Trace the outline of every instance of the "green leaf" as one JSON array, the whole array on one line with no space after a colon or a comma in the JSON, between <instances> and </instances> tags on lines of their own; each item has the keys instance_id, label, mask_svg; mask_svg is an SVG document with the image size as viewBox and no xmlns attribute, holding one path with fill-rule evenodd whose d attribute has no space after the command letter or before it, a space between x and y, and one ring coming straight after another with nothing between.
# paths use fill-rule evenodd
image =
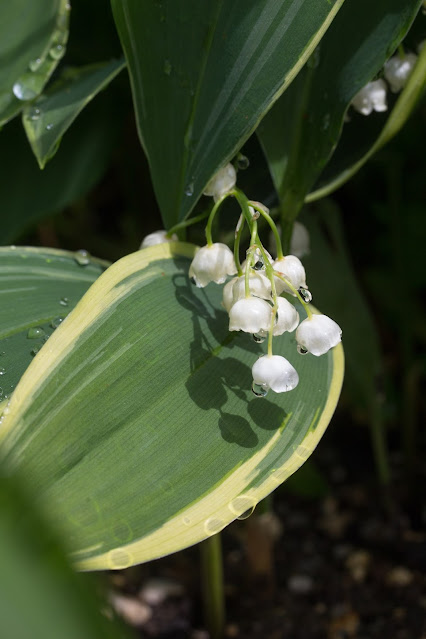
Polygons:
<instances>
[{"instance_id":1,"label":"green leaf","mask_svg":"<svg viewBox=\"0 0 426 639\"><path fill-rule=\"evenodd\" d=\"M0 69L0 127L19 112L25 103L40 94L44 86L63 56L68 36L68 26L70 6L68 0L15 0L8 2L3 2L0 11L0 58L2 62Z\"/></svg>"},{"instance_id":2,"label":"green leaf","mask_svg":"<svg viewBox=\"0 0 426 639\"><path fill-rule=\"evenodd\" d=\"M79 253L73 253L51 249L42 249L22 247L0 247L0 401L4 401L10 395L37 352L54 331L54 327L74 308L82 296L108 265L108 263L86 257Z\"/></svg>"},{"instance_id":3,"label":"green leaf","mask_svg":"<svg viewBox=\"0 0 426 639\"><path fill-rule=\"evenodd\" d=\"M1 132L0 205L1 209L0 244L7 244L13 242L29 227L41 218L58 212L86 193L103 175L120 131L115 110L110 108L103 100L92 104L81 115L73 127L73 135L65 137L59 151L52 162L42 172L38 167L27 141L20 122L13 122Z\"/></svg>"},{"instance_id":4,"label":"green leaf","mask_svg":"<svg viewBox=\"0 0 426 639\"><path fill-rule=\"evenodd\" d=\"M0 636L6 639L64 639L112 639L126 636L122 629L99 613L101 601L95 594L95 583L91 584L87 576L75 574L66 560L64 552L43 518L34 508L34 500L28 496L19 483L0 477L0 585Z\"/></svg>"},{"instance_id":5,"label":"green leaf","mask_svg":"<svg viewBox=\"0 0 426 639\"><path fill-rule=\"evenodd\" d=\"M228 332L228 317L221 307L222 287L213 284L202 290L191 285L187 272L195 246L169 242L126 256L107 270L95 283L31 363L12 396L0 432L2 465L9 474L21 469L56 526L65 531L78 566L84 569L121 568L167 554L195 543L215 533L256 504L294 472L313 452L334 411L343 378L343 351L340 345L322 358L298 355L293 334L276 338L276 351L285 354L298 370L301 382L293 392L256 399L251 392L251 366L266 349L244 334Z\"/></svg>"},{"instance_id":6,"label":"green leaf","mask_svg":"<svg viewBox=\"0 0 426 639\"><path fill-rule=\"evenodd\" d=\"M314 301L320 305L323 312L331 316L343 329L346 358L346 372L345 387L352 400L352 406L368 410L377 397L377 386L382 368L382 359L379 339L372 315L355 273L345 241L339 210L331 201L325 200L315 215L307 216L304 221L310 233L311 253L304 258L308 279L308 284L315 293Z\"/></svg>"},{"instance_id":7,"label":"green leaf","mask_svg":"<svg viewBox=\"0 0 426 639\"><path fill-rule=\"evenodd\" d=\"M351 101L356 94L381 68L407 31L422 3L418 0L347 0L341 9L315 52L289 89L277 102L258 128L258 134L268 160L275 185L280 197L282 210L290 217L296 216L307 194L328 162L341 134L345 114ZM356 127L357 136L363 124L370 124L374 118L355 117L359 122L360 127ZM349 121L344 127L350 129L355 123Z\"/></svg>"},{"instance_id":8,"label":"green leaf","mask_svg":"<svg viewBox=\"0 0 426 639\"><path fill-rule=\"evenodd\" d=\"M383 117L374 118L368 123L359 122L359 118L344 129L341 141L329 164L321 175L315 188L306 198L307 203L326 196L339 188L355 174L378 151L398 133L412 113L426 90L426 51L424 47L404 89L396 101L383 126Z\"/></svg>"},{"instance_id":9,"label":"green leaf","mask_svg":"<svg viewBox=\"0 0 426 639\"><path fill-rule=\"evenodd\" d=\"M30 144L40 166L43 170L46 163L56 152L62 137L85 106L102 90L106 87L125 66L124 60L112 60L111 62L98 64L77 68L69 68L65 70L59 80L49 88L46 92L24 109L23 116L23 123Z\"/></svg>"},{"instance_id":10,"label":"green leaf","mask_svg":"<svg viewBox=\"0 0 426 639\"><path fill-rule=\"evenodd\" d=\"M165 225L169 227L189 214L211 176L232 157L254 130L262 117L297 74L335 16L343 1L293 0L235 0L231 3L220 0L190 0L170 2L141 2L137 0L112 0L113 12L128 64L140 137L149 162L153 183Z\"/></svg>"}]
</instances>

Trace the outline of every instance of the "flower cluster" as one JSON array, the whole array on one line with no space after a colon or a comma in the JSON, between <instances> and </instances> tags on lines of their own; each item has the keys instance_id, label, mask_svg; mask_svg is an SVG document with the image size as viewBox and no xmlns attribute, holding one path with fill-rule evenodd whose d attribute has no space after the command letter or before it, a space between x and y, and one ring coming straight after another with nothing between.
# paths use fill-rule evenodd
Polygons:
<instances>
[{"instance_id":1,"label":"flower cluster","mask_svg":"<svg viewBox=\"0 0 426 639\"><path fill-rule=\"evenodd\" d=\"M387 83L382 79L378 79L367 84L356 94L351 103L355 110L364 115L368 115L373 111L382 112L387 110ZM397 93L403 89L412 71L417 60L417 56L412 53L404 53L395 55L386 62L383 69L384 77L393 93Z\"/></svg>"},{"instance_id":2,"label":"flower cluster","mask_svg":"<svg viewBox=\"0 0 426 639\"><path fill-rule=\"evenodd\" d=\"M189 269L189 275L196 286L201 288L211 283L224 284L228 276L234 276L223 286L223 305L229 316L229 330L250 333L258 343L268 339L268 353L257 360L252 367L253 383L252 389L255 395L262 397L270 390L280 393L295 389L300 377L292 364L283 355L275 355L272 350L273 338L286 332L296 331L297 350L301 354L310 353L315 356L322 356L341 341L341 329L332 319L324 315L313 313L309 304L312 298L307 286L305 269L299 258L294 255L283 255L279 233L267 209L262 204L248 200L242 191L235 187L235 175L227 164L210 182L206 191L216 202L210 214L206 229L207 244L197 251ZM225 244L212 242L211 230L213 219L224 199L229 196L234 196L241 208L242 214L236 228L234 253ZM261 215L268 222L274 235L277 251L275 259L265 250L258 234L258 220ZM239 259L239 247L243 225L248 224L251 238L250 245L246 253L247 258L241 265ZM292 301L292 297L299 300L307 316L302 322Z\"/></svg>"}]
</instances>

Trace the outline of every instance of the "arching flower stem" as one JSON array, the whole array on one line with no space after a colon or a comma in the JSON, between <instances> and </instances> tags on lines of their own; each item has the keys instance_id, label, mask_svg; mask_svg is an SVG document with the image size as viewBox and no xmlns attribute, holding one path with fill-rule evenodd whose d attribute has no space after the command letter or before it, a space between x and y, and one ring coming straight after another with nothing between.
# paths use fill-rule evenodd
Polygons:
<instances>
[{"instance_id":1,"label":"arching flower stem","mask_svg":"<svg viewBox=\"0 0 426 639\"><path fill-rule=\"evenodd\" d=\"M311 310L308 304L304 301L299 292L291 283L289 280L276 271L274 270L273 272L275 276L280 278L296 296L298 298L307 314L307 317L310 319L313 315Z\"/></svg>"},{"instance_id":2,"label":"arching flower stem","mask_svg":"<svg viewBox=\"0 0 426 639\"><path fill-rule=\"evenodd\" d=\"M276 225L274 221L267 211L257 202L249 201L249 205L261 214L264 219L268 222L274 236L276 244L277 259L281 259L283 257L283 253L281 239Z\"/></svg>"},{"instance_id":3,"label":"arching flower stem","mask_svg":"<svg viewBox=\"0 0 426 639\"><path fill-rule=\"evenodd\" d=\"M247 258L245 274L245 294L246 298L251 297L250 290L249 280L250 278L250 268L253 262L254 254L255 249L257 248L256 244L256 240L258 236L257 233L257 222L252 220L251 233L251 238L250 245L249 254Z\"/></svg>"},{"instance_id":4,"label":"arching flower stem","mask_svg":"<svg viewBox=\"0 0 426 639\"><path fill-rule=\"evenodd\" d=\"M234 253L234 258L237 269L237 277L241 277L243 273L242 270L239 255L240 242L242 233L244 226L244 217L242 213L239 219L235 230Z\"/></svg>"},{"instance_id":5,"label":"arching flower stem","mask_svg":"<svg viewBox=\"0 0 426 639\"><path fill-rule=\"evenodd\" d=\"M171 238L172 234L177 232L203 220L210 215L210 210L206 210L198 215L183 221L175 225L168 230L166 236L167 238Z\"/></svg>"},{"instance_id":6,"label":"arching flower stem","mask_svg":"<svg viewBox=\"0 0 426 639\"><path fill-rule=\"evenodd\" d=\"M220 197L214 205L210 213L205 230L207 245L210 246L213 244L212 235L212 224L215 216L220 207L226 198L234 194L234 191L229 191Z\"/></svg>"}]
</instances>

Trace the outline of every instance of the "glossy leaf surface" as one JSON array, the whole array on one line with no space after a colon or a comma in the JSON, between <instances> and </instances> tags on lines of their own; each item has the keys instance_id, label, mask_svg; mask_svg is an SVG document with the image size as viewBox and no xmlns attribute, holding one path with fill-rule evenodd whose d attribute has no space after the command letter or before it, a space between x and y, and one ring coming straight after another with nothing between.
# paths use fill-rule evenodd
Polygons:
<instances>
[{"instance_id":1,"label":"glossy leaf surface","mask_svg":"<svg viewBox=\"0 0 426 639\"><path fill-rule=\"evenodd\" d=\"M291 211L293 215L297 214L307 194L326 165L340 137L346 111L355 94L376 75L406 33L420 6L419 0L380 0L372 3L368 0L347 0L338 14L315 52L291 86L277 102L258 128L258 134L265 151L277 191L280 195L283 211ZM376 119L383 123L384 115L374 114L368 117L355 115L352 121L345 124L346 129L356 125L355 140L363 126L369 127Z\"/></svg>"},{"instance_id":2,"label":"glossy leaf surface","mask_svg":"<svg viewBox=\"0 0 426 639\"><path fill-rule=\"evenodd\" d=\"M59 80L53 85L46 92L24 109L23 122L27 136L40 167L43 168L57 150L62 137L82 110L100 91L106 87L125 66L124 60L114 60L110 62L78 68L66 69Z\"/></svg>"},{"instance_id":3,"label":"glossy leaf surface","mask_svg":"<svg viewBox=\"0 0 426 639\"><path fill-rule=\"evenodd\" d=\"M113 12L128 64L140 137L149 161L153 183L165 225L169 227L189 214L210 178L242 145L277 98L293 79L318 43L344 0L332 2L313 0L236 0L230 3L219 0L190 0L171 2L141 2L137 0L112 0Z\"/></svg>"},{"instance_id":4,"label":"glossy leaf surface","mask_svg":"<svg viewBox=\"0 0 426 639\"><path fill-rule=\"evenodd\" d=\"M22 375L33 359L34 355L51 335L60 322L76 305L86 291L105 269L108 263L86 258L81 254L64 251L23 247L0 247L0 401L6 399L12 392Z\"/></svg>"},{"instance_id":5,"label":"glossy leaf surface","mask_svg":"<svg viewBox=\"0 0 426 639\"><path fill-rule=\"evenodd\" d=\"M26 101L34 99L41 91L64 54L68 35L68 25L70 6L68 0L14 0L9 2L3 2L0 9L0 58L2 62L0 68L0 126L16 115L22 108Z\"/></svg>"},{"instance_id":6,"label":"glossy leaf surface","mask_svg":"<svg viewBox=\"0 0 426 639\"><path fill-rule=\"evenodd\" d=\"M179 243L161 245L129 255L113 265L97 281L36 356L12 396L0 432L2 465L10 472L21 470L59 528L64 530L78 566L84 569L122 568L164 555L198 542L215 533L255 505L296 470L311 455L334 411L343 378L343 352L340 346L321 358L298 355L293 334L277 338L275 352L284 354L297 368L301 381L295 390L258 399L251 393L251 366L266 349L246 334L228 332L228 317L221 307L222 287L212 284L201 290L191 284L187 274L194 246Z\"/></svg>"}]
</instances>

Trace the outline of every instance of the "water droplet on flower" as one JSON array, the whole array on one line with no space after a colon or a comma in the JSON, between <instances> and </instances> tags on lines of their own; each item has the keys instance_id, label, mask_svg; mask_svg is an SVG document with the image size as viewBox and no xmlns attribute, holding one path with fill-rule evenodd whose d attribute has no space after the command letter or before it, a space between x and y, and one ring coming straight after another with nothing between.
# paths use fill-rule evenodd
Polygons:
<instances>
[{"instance_id":1,"label":"water droplet on flower","mask_svg":"<svg viewBox=\"0 0 426 639\"><path fill-rule=\"evenodd\" d=\"M204 526L205 532L210 535L216 534L217 533L221 531L225 526L225 522L221 519L214 517L210 517L205 521Z\"/></svg>"},{"instance_id":2,"label":"water droplet on flower","mask_svg":"<svg viewBox=\"0 0 426 639\"><path fill-rule=\"evenodd\" d=\"M259 343L259 344L264 342L266 338L266 336L260 334L256 334L256 333L252 335L253 340L257 343Z\"/></svg>"},{"instance_id":3,"label":"water droplet on flower","mask_svg":"<svg viewBox=\"0 0 426 639\"><path fill-rule=\"evenodd\" d=\"M263 269L264 267L264 262L262 260L258 260L253 266L253 269L258 271Z\"/></svg>"},{"instance_id":4,"label":"water droplet on flower","mask_svg":"<svg viewBox=\"0 0 426 639\"><path fill-rule=\"evenodd\" d=\"M311 292L307 289L301 287L298 292L304 301L306 303L310 303L312 300L312 296Z\"/></svg>"},{"instance_id":5,"label":"water droplet on flower","mask_svg":"<svg viewBox=\"0 0 426 639\"><path fill-rule=\"evenodd\" d=\"M253 394L257 397L261 397L261 398L266 396L269 390L267 386L258 384L254 382L253 382L252 386L252 390Z\"/></svg>"},{"instance_id":6,"label":"water droplet on flower","mask_svg":"<svg viewBox=\"0 0 426 639\"><path fill-rule=\"evenodd\" d=\"M64 318L62 317L56 317L51 321L50 326L55 329L62 323Z\"/></svg>"},{"instance_id":7,"label":"water droplet on flower","mask_svg":"<svg viewBox=\"0 0 426 639\"><path fill-rule=\"evenodd\" d=\"M304 355L308 353L308 350L306 349L302 346L298 344L297 346L297 350L299 354Z\"/></svg>"},{"instance_id":8,"label":"water droplet on flower","mask_svg":"<svg viewBox=\"0 0 426 639\"><path fill-rule=\"evenodd\" d=\"M65 297L62 297L60 300L60 305L64 306L68 306L69 302L69 299Z\"/></svg>"},{"instance_id":9,"label":"water droplet on flower","mask_svg":"<svg viewBox=\"0 0 426 639\"><path fill-rule=\"evenodd\" d=\"M189 197L190 197L193 195L194 191L194 183L192 182L190 183L189 183L185 190L185 194Z\"/></svg>"},{"instance_id":10,"label":"water droplet on flower","mask_svg":"<svg viewBox=\"0 0 426 639\"><path fill-rule=\"evenodd\" d=\"M30 61L29 65L29 69L33 72L37 71L43 62L43 59L41 58L37 58L35 59Z\"/></svg>"},{"instance_id":11,"label":"water droplet on flower","mask_svg":"<svg viewBox=\"0 0 426 639\"><path fill-rule=\"evenodd\" d=\"M45 335L45 331L40 327L32 327L28 330L27 337L29 339L35 339L43 337Z\"/></svg>"},{"instance_id":12,"label":"water droplet on flower","mask_svg":"<svg viewBox=\"0 0 426 639\"><path fill-rule=\"evenodd\" d=\"M52 130L53 126L53 123L48 123L45 128L46 128L47 132L48 131Z\"/></svg>"},{"instance_id":13,"label":"water droplet on flower","mask_svg":"<svg viewBox=\"0 0 426 639\"><path fill-rule=\"evenodd\" d=\"M170 75L172 70L172 65L170 61L171 60L166 59L164 62L163 68L164 72L166 75Z\"/></svg>"},{"instance_id":14,"label":"water droplet on flower","mask_svg":"<svg viewBox=\"0 0 426 639\"><path fill-rule=\"evenodd\" d=\"M237 165L238 169L243 170L247 169L249 167L250 163L248 157L240 153L238 156L237 161Z\"/></svg>"},{"instance_id":15,"label":"water droplet on flower","mask_svg":"<svg viewBox=\"0 0 426 639\"><path fill-rule=\"evenodd\" d=\"M64 56L65 50L64 46L60 44L57 44L50 49L49 52L50 57L54 59L54 60L58 60Z\"/></svg>"},{"instance_id":16,"label":"water droplet on flower","mask_svg":"<svg viewBox=\"0 0 426 639\"><path fill-rule=\"evenodd\" d=\"M74 254L74 258L77 263L81 266L85 266L89 264L90 262L90 255L88 251L83 249L79 249L81 250L77 250Z\"/></svg>"}]
</instances>

